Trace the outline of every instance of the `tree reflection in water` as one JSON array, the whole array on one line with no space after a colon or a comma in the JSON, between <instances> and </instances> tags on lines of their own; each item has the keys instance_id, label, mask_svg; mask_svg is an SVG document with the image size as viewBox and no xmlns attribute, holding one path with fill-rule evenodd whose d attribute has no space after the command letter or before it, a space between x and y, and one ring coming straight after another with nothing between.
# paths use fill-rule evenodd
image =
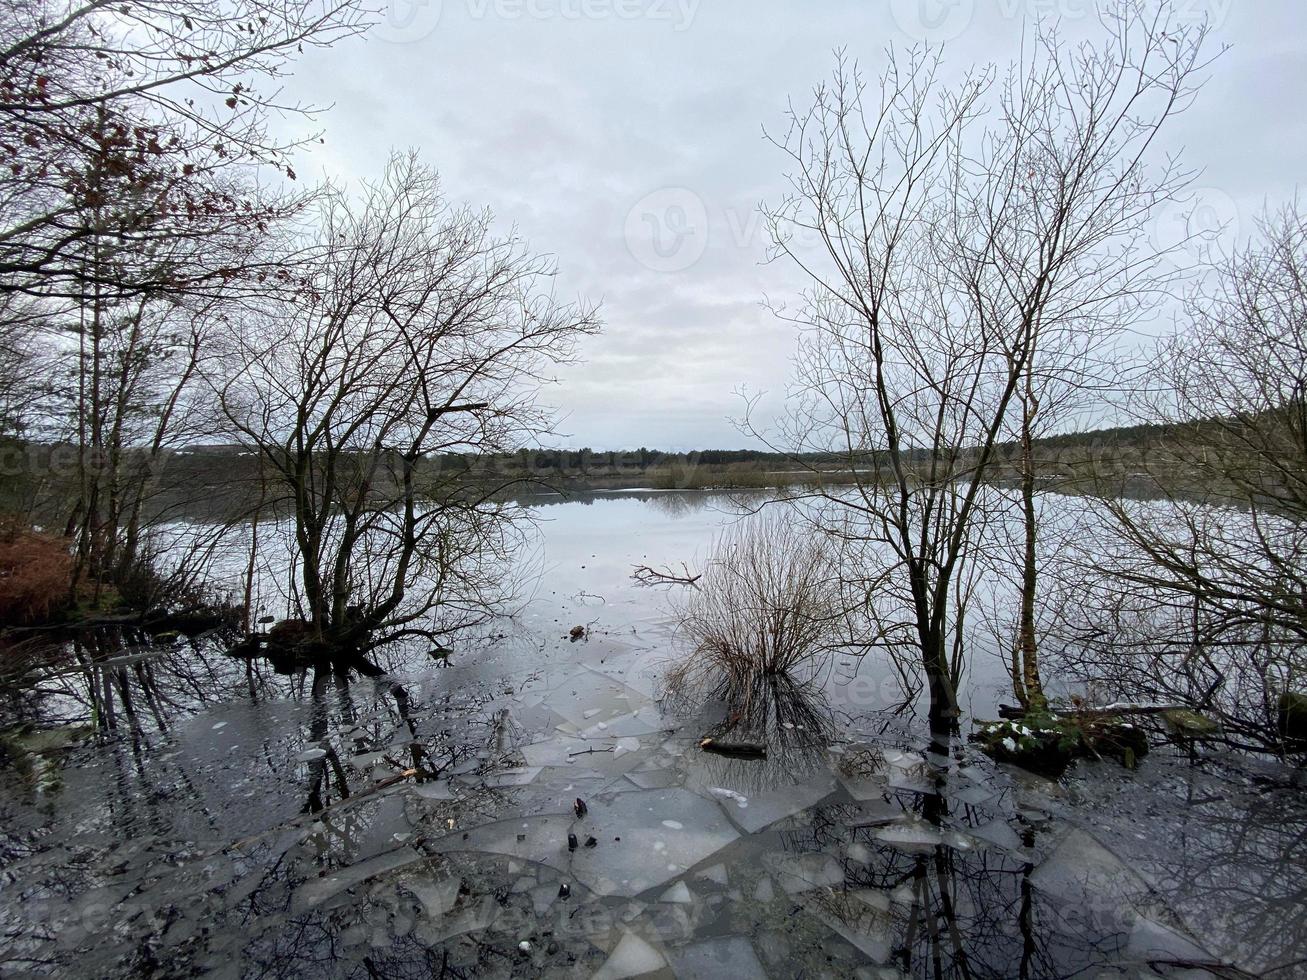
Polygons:
<instances>
[{"instance_id":1,"label":"tree reflection in water","mask_svg":"<svg viewBox=\"0 0 1307 980\"><path fill-rule=\"evenodd\" d=\"M786 675L760 675L752 679L752 690L746 699L751 709L747 715L741 714L730 704L716 706L725 717L706 728L704 735L711 738L766 746L767 758L761 761L737 759L708 755L701 762L710 784L735 787L747 793L755 793L798 782L827 766L827 750L835 736L836 726L834 716L827 699L819 687L799 682Z\"/></svg>"},{"instance_id":2,"label":"tree reflection in water","mask_svg":"<svg viewBox=\"0 0 1307 980\"><path fill-rule=\"evenodd\" d=\"M171 974L182 962L198 972L221 973L235 963L261 963L266 975L307 975L340 960L341 933L370 921L392 931L398 906L378 911L371 896L326 913L296 897L326 876L371 864L410 869L421 881L439 876L443 860L426 857L420 832L396 833L418 801L404 786L424 787L456 771L468 786L458 800L421 797L412 820L442 834L458 823L491 819L517 803L512 790L478 785L479 778L520 760L521 733L506 710L488 710L490 695L479 688L414 693L390 678L358 681L331 669L286 677L261 664L199 654L192 646L148 650L124 648L121 637L90 637L73 642L66 658L48 662L10 716L91 724L101 739L75 749L43 784L13 766L0 768L0 878L4 883L0 930L7 938L2 968L107 975ZM440 953L427 950L409 963L438 967ZM243 687L250 699L233 703L230 695Z\"/></svg>"},{"instance_id":3,"label":"tree reflection in water","mask_svg":"<svg viewBox=\"0 0 1307 980\"><path fill-rule=\"evenodd\" d=\"M654 714L638 738L578 735L586 680L570 677L538 698L522 697L522 675L501 680L459 666L413 682L397 652L386 678L357 678L327 670L283 677L263 664L201 656L186 644L160 651L85 647L47 668L15 716L95 723L102 734L41 777L0 770L0 969L17 973L392 977L590 975L627 930L643 936L673 963L704 942L743 942L774 975L846 975L997 978L1294 976L1303 973L1306 810L1299 791L1157 752L1137 774L1087 765L1060 787L1006 773L960 746L951 757L920 753L910 738L850 736L851 718L832 711L819 687L775 678L760 681L747 720L723 705L678 724L626 689L625 708ZM517 824L560 813L564 832L575 796L586 796L593 823L578 823L583 854L620 856L643 841L617 826L592 853L583 844L610 806L654 781L684 794L729 787L749 804L714 798L741 832L724 847L672 876L693 896L687 905L664 899L668 882L627 898L591 892L570 874L565 832L543 861L510 854ZM694 747L702 734L767 744L765 762L708 756ZM457 850L459 841L488 827L505 827L506 850L487 848ZM1185 932L1250 973L1184 948ZM659 812L650 826L686 821L683 814ZM854 730L879 732L883 720L866 718ZM624 756L603 748L638 741Z\"/></svg>"},{"instance_id":4,"label":"tree reflection in water","mask_svg":"<svg viewBox=\"0 0 1307 980\"><path fill-rule=\"evenodd\" d=\"M1050 823L1040 811L1019 807L1007 822L1019 830L1009 846L996 847L988 840L998 802L974 803L976 782L968 778L966 761L924 752L914 770L930 784L918 791L888 789L882 799L892 810L869 813L865 803L825 807L808 828L786 832L787 848L843 854L844 887L812 892L817 916L843 938L879 962L891 963L910 977L1043 978L1163 976L1249 978L1256 976L1199 948L1185 937L1185 925L1156 891L1093 891L1110 876L1090 864L1062 866L1056 853L1068 830ZM887 833L894 809L915 819L904 834ZM1072 883L1076 901L1054 884L1063 874ZM1041 878L1040 866L1046 861L1056 870Z\"/></svg>"}]
</instances>

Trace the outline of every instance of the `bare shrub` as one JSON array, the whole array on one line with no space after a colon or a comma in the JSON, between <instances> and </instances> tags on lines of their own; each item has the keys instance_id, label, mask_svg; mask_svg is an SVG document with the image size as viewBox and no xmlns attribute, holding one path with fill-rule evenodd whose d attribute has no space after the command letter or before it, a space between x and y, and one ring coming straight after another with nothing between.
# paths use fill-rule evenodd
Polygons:
<instances>
[{"instance_id":1,"label":"bare shrub","mask_svg":"<svg viewBox=\"0 0 1307 980\"><path fill-rule=\"evenodd\" d=\"M0 525L0 625L27 625L46 621L66 601L72 565L72 557L63 541L55 537L10 525Z\"/></svg>"},{"instance_id":2,"label":"bare shrub","mask_svg":"<svg viewBox=\"0 0 1307 980\"><path fill-rule=\"evenodd\" d=\"M715 542L715 556L681 608L681 630L693 643L693 653L668 674L669 690L680 695L702 694L722 699L747 716L758 689L758 678L788 676L815 666L829 655L832 636L843 620L838 570L824 539L792 521L780 510L768 510L728 529Z\"/></svg>"}]
</instances>

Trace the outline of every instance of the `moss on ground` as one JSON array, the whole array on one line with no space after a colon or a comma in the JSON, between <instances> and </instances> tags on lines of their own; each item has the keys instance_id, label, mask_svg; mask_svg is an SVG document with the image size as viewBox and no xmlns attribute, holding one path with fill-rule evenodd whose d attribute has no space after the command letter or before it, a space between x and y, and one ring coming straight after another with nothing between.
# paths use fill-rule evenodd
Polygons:
<instances>
[{"instance_id":1,"label":"moss on ground","mask_svg":"<svg viewBox=\"0 0 1307 980\"><path fill-rule=\"evenodd\" d=\"M1148 751L1147 735L1143 729L1118 717L1096 717L1091 719L1072 715L1039 714L1020 719L980 723L970 739L996 761L1013 764L1049 778L1059 778L1076 759L1109 757L1132 769Z\"/></svg>"}]
</instances>

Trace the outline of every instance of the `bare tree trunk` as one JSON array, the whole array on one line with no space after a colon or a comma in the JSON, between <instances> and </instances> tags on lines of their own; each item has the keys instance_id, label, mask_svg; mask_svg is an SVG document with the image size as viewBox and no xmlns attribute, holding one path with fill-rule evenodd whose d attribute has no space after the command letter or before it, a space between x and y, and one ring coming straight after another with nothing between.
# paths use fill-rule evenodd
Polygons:
<instances>
[{"instance_id":1,"label":"bare tree trunk","mask_svg":"<svg viewBox=\"0 0 1307 980\"><path fill-rule=\"evenodd\" d=\"M259 521L265 504L267 486L266 479L260 474L260 498L251 521L251 538L248 561L246 566L242 622L242 632L248 636L251 631L253 606L253 584L257 561Z\"/></svg>"},{"instance_id":2,"label":"bare tree trunk","mask_svg":"<svg viewBox=\"0 0 1307 980\"><path fill-rule=\"evenodd\" d=\"M1032 430L1038 411L1038 402L1033 391L1031 373L1028 367L1023 404L1021 440L1021 509L1024 526L1024 543L1022 567L1018 638L1021 666L1019 677L1014 674L1014 687L1022 705L1031 711L1041 711L1046 705L1039 667L1035 609L1038 586L1037 553L1037 537L1038 525L1035 501L1035 481Z\"/></svg>"}]
</instances>

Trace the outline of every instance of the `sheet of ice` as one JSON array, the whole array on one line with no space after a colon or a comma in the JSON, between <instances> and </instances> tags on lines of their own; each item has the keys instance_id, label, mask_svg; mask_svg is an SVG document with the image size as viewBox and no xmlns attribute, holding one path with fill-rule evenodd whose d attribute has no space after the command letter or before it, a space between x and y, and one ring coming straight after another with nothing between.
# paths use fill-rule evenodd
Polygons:
<instances>
[{"instance_id":1,"label":"sheet of ice","mask_svg":"<svg viewBox=\"0 0 1307 980\"><path fill-rule=\"evenodd\" d=\"M326 750L320 747L315 747L304 750L295 757L296 762L308 763L324 759L328 754Z\"/></svg>"},{"instance_id":2,"label":"sheet of ice","mask_svg":"<svg viewBox=\"0 0 1307 980\"><path fill-rule=\"evenodd\" d=\"M888 913L891 906L891 896L886 892L873 889L862 889L850 893L850 896L870 908L883 913Z\"/></svg>"},{"instance_id":3,"label":"sheet of ice","mask_svg":"<svg viewBox=\"0 0 1307 980\"><path fill-rule=\"evenodd\" d=\"M674 904L692 904L694 900L693 896L687 884L683 881L679 881L663 892L659 899L660 902Z\"/></svg>"},{"instance_id":4,"label":"sheet of ice","mask_svg":"<svg viewBox=\"0 0 1307 980\"><path fill-rule=\"evenodd\" d=\"M472 906L444 916L434 924L432 930L426 937L431 946L438 945L456 937L485 930L495 923L503 909L493 896L487 895Z\"/></svg>"},{"instance_id":5,"label":"sheet of ice","mask_svg":"<svg viewBox=\"0 0 1307 980\"><path fill-rule=\"evenodd\" d=\"M738 834L714 803L681 788L621 793L608 801L594 801L582 826L601 842L597 847L578 850L571 860L571 869L576 878L599 894L631 897L660 886L738 839ZM664 825L667 819L682 825L678 830Z\"/></svg>"},{"instance_id":6,"label":"sheet of ice","mask_svg":"<svg viewBox=\"0 0 1307 980\"><path fill-rule=\"evenodd\" d=\"M1215 962L1216 958L1193 938L1152 919L1139 917L1132 926L1126 951L1141 961Z\"/></svg>"},{"instance_id":7,"label":"sheet of ice","mask_svg":"<svg viewBox=\"0 0 1307 980\"><path fill-rule=\"evenodd\" d=\"M739 809L747 808L749 802L747 797L733 789L721 787L710 787L708 791L710 794L720 800L729 800Z\"/></svg>"},{"instance_id":8,"label":"sheet of ice","mask_svg":"<svg viewBox=\"0 0 1307 980\"><path fill-rule=\"evenodd\" d=\"M893 748L885 748L880 751L887 765L900 768L909 768L923 762L920 754Z\"/></svg>"},{"instance_id":9,"label":"sheet of ice","mask_svg":"<svg viewBox=\"0 0 1307 980\"><path fill-rule=\"evenodd\" d=\"M746 833L756 833L777 822L811 808L836 791L837 785L835 777L829 773L821 773L806 781L795 785L784 786L749 796L747 808L740 808L737 800L733 801L714 791L728 817Z\"/></svg>"},{"instance_id":10,"label":"sheet of ice","mask_svg":"<svg viewBox=\"0 0 1307 980\"><path fill-rule=\"evenodd\" d=\"M592 975L592 980L624 980L654 972L663 968L666 964L666 960L660 952L643 939L631 932L624 932L622 937L599 970Z\"/></svg>"},{"instance_id":11,"label":"sheet of ice","mask_svg":"<svg viewBox=\"0 0 1307 980\"><path fill-rule=\"evenodd\" d=\"M683 773L668 768L651 772L633 771L626 774L625 778L641 789L654 789L667 788L680 785L684 779Z\"/></svg>"},{"instance_id":12,"label":"sheet of ice","mask_svg":"<svg viewBox=\"0 0 1307 980\"><path fill-rule=\"evenodd\" d=\"M918 852L928 850L942 843L943 839L939 829L927 823L916 820L884 826L875 832L875 838L899 850L910 852Z\"/></svg>"},{"instance_id":13,"label":"sheet of ice","mask_svg":"<svg viewBox=\"0 0 1307 980\"><path fill-rule=\"evenodd\" d=\"M671 964L678 980L767 980L767 974L748 939L744 937L732 937L712 940L669 952Z\"/></svg>"},{"instance_id":14,"label":"sheet of ice","mask_svg":"<svg viewBox=\"0 0 1307 980\"><path fill-rule=\"evenodd\" d=\"M455 905L461 885L461 877L455 876L442 879L431 879L415 878L404 881L404 887L420 901L427 915L433 919L447 914Z\"/></svg>"},{"instance_id":15,"label":"sheet of ice","mask_svg":"<svg viewBox=\"0 0 1307 980\"><path fill-rule=\"evenodd\" d=\"M1021 838L1006 820L998 819L971 828L972 835L1006 850L1016 850L1022 846Z\"/></svg>"},{"instance_id":16,"label":"sheet of ice","mask_svg":"<svg viewBox=\"0 0 1307 980\"><path fill-rule=\"evenodd\" d=\"M622 756L638 752L642 746L639 739L633 736L625 736L617 739L613 745L613 758L621 758Z\"/></svg>"},{"instance_id":17,"label":"sheet of ice","mask_svg":"<svg viewBox=\"0 0 1307 980\"><path fill-rule=\"evenodd\" d=\"M885 776L881 774L873 774L865 776L857 776L841 775L840 782L844 787L849 796L856 801L870 801L882 799L886 793L887 783Z\"/></svg>"},{"instance_id":18,"label":"sheet of ice","mask_svg":"<svg viewBox=\"0 0 1307 980\"><path fill-rule=\"evenodd\" d=\"M1080 905L1105 902L1120 910L1137 909L1151 905L1151 890L1145 880L1088 833L1078 829L1071 829L1051 854L1035 868L1030 877L1033 886L1065 902Z\"/></svg>"},{"instance_id":19,"label":"sheet of ice","mask_svg":"<svg viewBox=\"0 0 1307 980\"><path fill-rule=\"evenodd\" d=\"M925 774L917 770L892 767L888 774L887 785L893 789L922 794L930 794L938 791L935 781Z\"/></svg>"},{"instance_id":20,"label":"sheet of ice","mask_svg":"<svg viewBox=\"0 0 1307 980\"><path fill-rule=\"evenodd\" d=\"M534 767L565 766L576 762L569 753L585 751L587 744L576 738L550 738L522 747L521 753L528 765Z\"/></svg>"},{"instance_id":21,"label":"sheet of ice","mask_svg":"<svg viewBox=\"0 0 1307 980\"><path fill-rule=\"evenodd\" d=\"M849 860L862 864L870 864L877 860L875 853L865 845L859 841L855 841L848 845L846 850L846 854Z\"/></svg>"},{"instance_id":22,"label":"sheet of ice","mask_svg":"<svg viewBox=\"0 0 1307 980\"><path fill-rule=\"evenodd\" d=\"M815 888L840 885L844 882L844 870L830 854L818 853L793 854L789 853L773 853L764 856L764 863L775 876L787 894L798 894Z\"/></svg>"},{"instance_id":23,"label":"sheet of ice","mask_svg":"<svg viewBox=\"0 0 1307 980\"><path fill-rule=\"evenodd\" d=\"M504 855L543 864L564 871L567 865L567 835L574 820L573 815L569 812L565 814L512 818L475 827L463 832L456 831L431 842L430 846L437 851L478 851Z\"/></svg>"},{"instance_id":24,"label":"sheet of ice","mask_svg":"<svg viewBox=\"0 0 1307 980\"><path fill-rule=\"evenodd\" d=\"M558 899L559 885L556 881L550 881L531 889L530 895L535 913L539 917L543 917Z\"/></svg>"},{"instance_id":25,"label":"sheet of ice","mask_svg":"<svg viewBox=\"0 0 1307 980\"><path fill-rule=\"evenodd\" d=\"M959 786L949 785L947 796L958 803L974 806L988 806L998 799L998 794L984 785L970 782Z\"/></svg>"},{"instance_id":26,"label":"sheet of ice","mask_svg":"<svg viewBox=\"0 0 1307 980\"><path fill-rule=\"evenodd\" d=\"M727 870L724 864L719 863L711 866L699 872L696 877L713 882L724 887L729 884L729 878Z\"/></svg>"},{"instance_id":27,"label":"sheet of ice","mask_svg":"<svg viewBox=\"0 0 1307 980\"><path fill-rule=\"evenodd\" d=\"M851 829L860 829L877 827L903 819L904 810L902 805L897 802L891 802L881 798L874 798L859 802L853 810L846 815L845 824Z\"/></svg>"},{"instance_id":28,"label":"sheet of ice","mask_svg":"<svg viewBox=\"0 0 1307 980\"><path fill-rule=\"evenodd\" d=\"M957 830L947 829L941 832L941 840L944 845L959 851L966 851L982 849L987 846L988 842Z\"/></svg>"},{"instance_id":29,"label":"sheet of ice","mask_svg":"<svg viewBox=\"0 0 1307 980\"><path fill-rule=\"evenodd\" d=\"M598 722L584 729L581 733L582 737L591 739L602 738L647 736L663 730L667 725L657 708L651 705L646 705L633 712Z\"/></svg>"},{"instance_id":30,"label":"sheet of ice","mask_svg":"<svg viewBox=\"0 0 1307 980\"><path fill-rule=\"evenodd\" d=\"M346 890L376 877L424 860L424 856L410 847L402 847L317 878L309 880L293 893L292 907L299 912L313 908L330 898Z\"/></svg>"},{"instance_id":31,"label":"sheet of ice","mask_svg":"<svg viewBox=\"0 0 1307 980\"><path fill-rule=\"evenodd\" d=\"M487 775L484 780L486 786L494 788L521 786L529 784L537 778L543 767L533 766L501 770Z\"/></svg>"},{"instance_id":32,"label":"sheet of ice","mask_svg":"<svg viewBox=\"0 0 1307 980\"><path fill-rule=\"evenodd\" d=\"M447 780L439 780L430 782L410 784L413 793L424 799L435 801L451 800L455 798L454 794Z\"/></svg>"},{"instance_id":33,"label":"sheet of ice","mask_svg":"<svg viewBox=\"0 0 1307 980\"><path fill-rule=\"evenodd\" d=\"M649 889L660 887L733 842L739 836L714 803L682 789L629 791L604 799L588 799L589 813L579 822L569 810L565 815L530 817L500 821L436 839L432 846L443 851L484 851L523 859L555 868L599 894L633 897ZM597 846L568 851L567 834L574 833L582 840L593 835ZM663 825L669 818L683 825L679 831Z\"/></svg>"},{"instance_id":34,"label":"sheet of ice","mask_svg":"<svg viewBox=\"0 0 1307 980\"><path fill-rule=\"evenodd\" d=\"M356 836L357 848L355 855L356 859L368 858L391 850L397 843L408 839L414 829L406 814L406 794L398 791L381 795L380 801L375 804L371 818Z\"/></svg>"},{"instance_id":35,"label":"sheet of ice","mask_svg":"<svg viewBox=\"0 0 1307 980\"><path fill-rule=\"evenodd\" d=\"M808 906L808 911L876 963L885 963L889 959L893 941L891 920L885 913L859 903L855 905L847 905L834 909L820 904Z\"/></svg>"}]
</instances>

